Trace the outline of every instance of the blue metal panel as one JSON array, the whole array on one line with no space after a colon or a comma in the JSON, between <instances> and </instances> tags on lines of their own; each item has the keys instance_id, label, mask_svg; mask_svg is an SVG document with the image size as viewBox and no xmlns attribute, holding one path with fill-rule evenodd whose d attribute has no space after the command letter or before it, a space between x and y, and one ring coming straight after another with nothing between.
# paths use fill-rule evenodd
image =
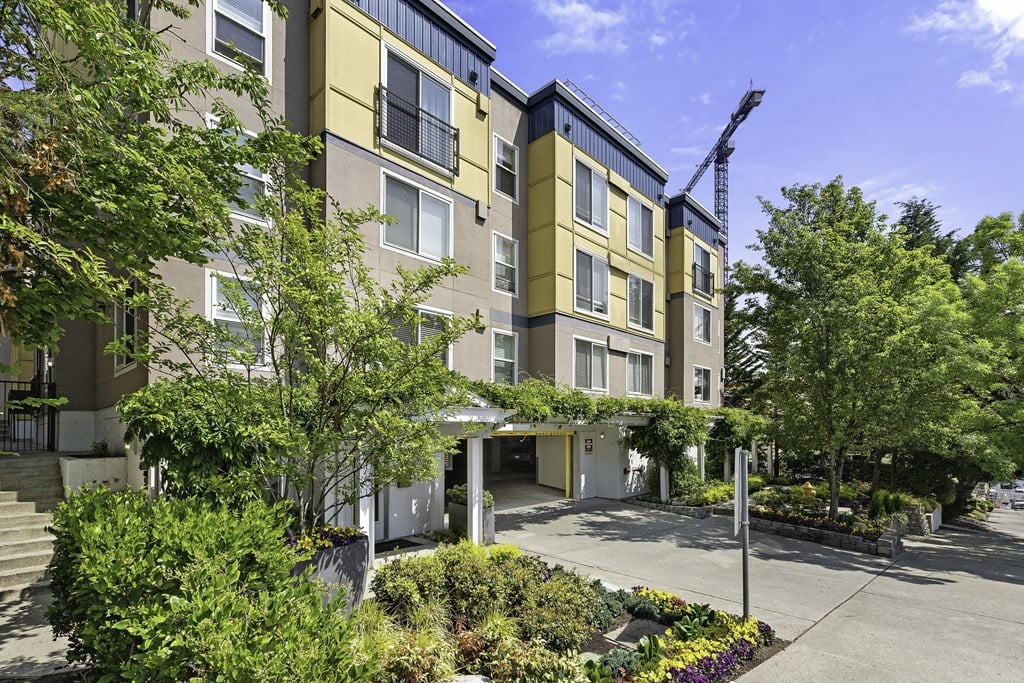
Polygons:
<instances>
[{"instance_id":1,"label":"blue metal panel","mask_svg":"<svg viewBox=\"0 0 1024 683\"><path fill-rule=\"evenodd\" d=\"M695 210L686 202L674 199L668 206L667 217L669 229L682 227L695 236L714 248L718 248L725 241L717 226L708 221L700 212Z\"/></svg>"},{"instance_id":2,"label":"blue metal panel","mask_svg":"<svg viewBox=\"0 0 1024 683\"><path fill-rule=\"evenodd\" d=\"M490 64L493 60L493 55L483 54L472 46L477 37L460 36L429 14L425 5L417 0L356 0L355 4L381 24L411 44L418 50L432 59L463 82L490 97ZM475 83L471 81L470 74L475 71L478 77Z\"/></svg>"},{"instance_id":3,"label":"blue metal panel","mask_svg":"<svg viewBox=\"0 0 1024 683\"><path fill-rule=\"evenodd\" d=\"M561 101L556 99L548 99L530 112L529 138L531 142L554 130L602 164L625 178L631 185L656 204L660 204L665 185L660 178L645 168L633 154L627 152L621 144L611 139Z\"/></svg>"}]
</instances>

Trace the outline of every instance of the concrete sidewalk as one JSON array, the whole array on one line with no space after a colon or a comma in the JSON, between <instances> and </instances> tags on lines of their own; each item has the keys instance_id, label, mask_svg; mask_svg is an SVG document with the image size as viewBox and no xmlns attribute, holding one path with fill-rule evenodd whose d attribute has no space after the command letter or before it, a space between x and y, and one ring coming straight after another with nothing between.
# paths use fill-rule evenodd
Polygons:
<instances>
[{"instance_id":1,"label":"concrete sidewalk","mask_svg":"<svg viewBox=\"0 0 1024 683\"><path fill-rule=\"evenodd\" d=\"M741 678L744 683L791 681L924 682L1021 680L1015 669L1024 641L1024 512L995 511L990 519L997 532L989 534L944 529L931 537L907 541L907 551L895 561L755 532L751 533L751 613L774 626L781 637L795 642L783 652ZM553 563L570 566L619 586L650 585L732 612L741 612L741 552L732 534L731 518L693 519L607 501L572 501L498 514L498 541L517 544Z\"/></svg>"},{"instance_id":2,"label":"concrete sidewalk","mask_svg":"<svg viewBox=\"0 0 1024 683\"><path fill-rule=\"evenodd\" d=\"M49 591L42 587L19 600L0 603L0 683L10 683L28 681L48 683L52 681L79 680L74 674L76 669L69 666L66 660L67 640L63 638L55 639L44 614L51 600Z\"/></svg>"}]
</instances>

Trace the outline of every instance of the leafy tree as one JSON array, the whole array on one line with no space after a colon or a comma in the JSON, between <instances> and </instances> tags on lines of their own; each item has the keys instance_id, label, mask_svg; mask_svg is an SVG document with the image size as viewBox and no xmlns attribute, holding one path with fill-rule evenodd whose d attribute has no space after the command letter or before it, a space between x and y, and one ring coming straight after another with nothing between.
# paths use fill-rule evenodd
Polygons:
<instances>
[{"instance_id":1,"label":"leafy tree","mask_svg":"<svg viewBox=\"0 0 1024 683\"><path fill-rule=\"evenodd\" d=\"M149 348L139 358L177 377L149 386L119 404L130 435L145 440L141 459L150 466L165 463L175 484L188 491L209 491L203 481L212 472L257 472L260 490L274 477L284 482L274 493L296 500L300 530L325 522L334 510L399 481L427 480L436 475L436 453L452 450L459 435L444 434L436 419L452 407L466 404L459 377L445 368L442 356L473 322L462 317L427 319L416 308L427 300L436 286L465 270L449 259L437 265L411 270L399 268L393 282L380 282L364 261L362 226L386 220L372 208L356 211L342 208L321 190L310 188L295 173L297 167L269 156L262 166L271 174L276 193L257 202L267 220L265 225L240 224L225 237L219 254L233 272L218 279L222 307L238 316L235 328L216 324L158 287L148 295L151 321ZM396 331L430 323L433 334L412 345L402 341ZM283 143L261 134L256 149L287 150L288 136Z\"/></svg>"},{"instance_id":2,"label":"leafy tree","mask_svg":"<svg viewBox=\"0 0 1024 683\"><path fill-rule=\"evenodd\" d=\"M865 201L858 187L847 190L839 177L825 185L802 185L781 190L787 205L780 207L761 199L770 226L758 233L764 263L756 265L737 264L734 280L751 299L751 315L759 321L765 353L765 379L756 396L758 405L772 408L782 446L795 452L820 454L828 474L831 496L830 514L837 517L839 485L849 455L896 443L928 444L939 452L950 449L972 401L962 390L963 382L978 379L979 373L967 344L967 320L957 287L949 280L945 263L921 250L907 250L902 233L888 233L873 203Z\"/></svg>"},{"instance_id":3,"label":"leafy tree","mask_svg":"<svg viewBox=\"0 0 1024 683\"><path fill-rule=\"evenodd\" d=\"M971 435L984 437L990 450L987 470L995 477L1007 476L1013 468L1024 466L1024 454L1019 447L1024 434L1024 355L1020 352L1024 345L1024 213L1016 221L1009 212L995 217L989 216L981 220L972 235L964 240L969 243L975 275L966 277L963 288L971 318L971 331L982 340L988 372L984 389L979 395L983 410Z\"/></svg>"},{"instance_id":4,"label":"leafy tree","mask_svg":"<svg viewBox=\"0 0 1024 683\"><path fill-rule=\"evenodd\" d=\"M224 92L250 101L269 126L267 81L254 71L223 73L207 60L195 62L171 58L165 39L171 26L150 27L152 17L184 18L200 1L152 0L140 3L137 21L125 17L125 3L105 0L20 0L0 3L0 242L0 335L9 334L20 343L55 347L61 336L61 318L106 319L96 301L108 301L124 293L127 275L146 285L160 261L171 256L202 264L228 225L228 202L240 185L235 166L247 153L233 139L207 127L199 102L231 130L238 122L219 96ZM283 16L283 5L275 0L269 4Z\"/></svg>"},{"instance_id":5,"label":"leafy tree","mask_svg":"<svg viewBox=\"0 0 1024 683\"><path fill-rule=\"evenodd\" d=\"M727 407L743 408L749 405L750 400L763 378L764 357L758 346L759 331L754 320L749 317L740 300L740 290L732 285L725 287L724 328L724 348L725 380L724 403Z\"/></svg>"},{"instance_id":6,"label":"leafy tree","mask_svg":"<svg viewBox=\"0 0 1024 683\"><path fill-rule=\"evenodd\" d=\"M939 208L926 199L916 197L897 203L902 209L902 213L892 228L905 232L905 248L912 249L931 247L933 255L943 259L949 266L953 280L960 281L967 269L969 257L967 243L958 239L955 231L941 232L941 223L936 214Z\"/></svg>"}]
</instances>

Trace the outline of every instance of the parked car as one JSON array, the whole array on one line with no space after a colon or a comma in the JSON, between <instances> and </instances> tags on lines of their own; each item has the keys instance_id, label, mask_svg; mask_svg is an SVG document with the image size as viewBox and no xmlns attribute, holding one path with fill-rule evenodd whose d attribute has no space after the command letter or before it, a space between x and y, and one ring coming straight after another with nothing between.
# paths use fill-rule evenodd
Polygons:
<instances>
[{"instance_id":1,"label":"parked car","mask_svg":"<svg viewBox=\"0 0 1024 683\"><path fill-rule=\"evenodd\" d=\"M1011 502L1010 507L1013 510L1024 510L1024 498L1020 499L1017 499Z\"/></svg>"}]
</instances>

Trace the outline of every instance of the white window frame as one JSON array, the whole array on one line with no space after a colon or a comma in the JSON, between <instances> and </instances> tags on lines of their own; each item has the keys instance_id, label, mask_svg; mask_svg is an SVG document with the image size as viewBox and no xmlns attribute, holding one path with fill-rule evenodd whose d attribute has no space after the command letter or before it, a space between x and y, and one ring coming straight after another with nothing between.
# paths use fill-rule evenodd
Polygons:
<instances>
[{"instance_id":1,"label":"white window frame","mask_svg":"<svg viewBox=\"0 0 1024 683\"><path fill-rule=\"evenodd\" d=\"M712 252L694 241L693 248L693 265L703 267L698 258L698 252L705 252L708 256L708 266L706 270L710 274L711 280L711 287L710 291L706 291L698 287L696 278L693 279L693 291L705 297L713 297L715 287L714 283L715 275L713 268Z\"/></svg>"},{"instance_id":2,"label":"white window frame","mask_svg":"<svg viewBox=\"0 0 1024 683\"><path fill-rule=\"evenodd\" d=\"M693 367L693 401L696 403L708 403L712 402L714 388L713 384L714 380L714 374L710 368L703 366L695 365ZM696 396L697 380L697 375L698 371L706 371L708 376L707 389L707 399L702 398L698 399Z\"/></svg>"},{"instance_id":3,"label":"white window frame","mask_svg":"<svg viewBox=\"0 0 1024 683\"><path fill-rule=\"evenodd\" d=\"M126 321L129 311L133 321L134 350L136 350L139 342L139 322L138 309L134 307L126 307L119 301L115 301L113 318L115 341L125 335ZM138 362L134 358L115 353L113 357L114 367L114 376L118 376L136 367ZM131 297L138 293L138 284L133 281L129 283L127 296Z\"/></svg>"},{"instance_id":4,"label":"white window frame","mask_svg":"<svg viewBox=\"0 0 1024 683\"><path fill-rule=\"evenodd\" d=\"M610 282L611 278L610 267L608 260L589 251L579 247L575 247L573 255L573 302L574 310L595 317L606 320L610 320ZM578 253L584 254L591 258L592 264L595 259L604 263L606 276L605 281L605 312L601 313L593 310L593 302L590 309L579 307L577 303L577 292L576 287L579 280L579 275L577 272L577 262L576 257ZM595 275L593 265L591 267L591 276ZM591 281L592 295L593 293L594 279ZM594 301L593 294L590 302Z\"/></svg>"},{"instance_id":5,"label":"white window frame","mask_svg":"<svg viewBox=\"0 0 1024 683\"><path fill-rule=\"evenodd\" d=\"M513 356L512 360L513 368L513 376L512 385L518 385L519 364L518 366L518 333L511 331L492 329L491 362L491 381L497 383L496 362L500 360L507 363L509 359L498 359L496 355L496 339L499 335L513 338Z\"/></svg>"},{"instance_id":6,"label":"white window frame","mask_svg":"<svg viewBox=\"0 0 1024 683\"><path fill-rule=\"evenodd\" d=\"M496 231L492 231L492 274L491 278L492 286L492 291L514 298L519 298L519 241ZM514 269L513 282L513 292L497 288L498 247L499 239L503 239L513 244L513 257L514 263L510 266Z\"/></svg>"},{"instance_id":7,"label":"white window frame","mask_svg":"<svg viewBox=\"0 0 1024 683\"><path fill-rule=\"evenodd\" d=\"M510 200L518 206L519 174L519 148L515 145L496 133L494 135L494 167L493 171L494 177L494 189L495 193ZM510 147L514 150L514 169L508 169L502 165L501 168L511 172L513 176L513 189L516 196L511 196L498 188L497 177L498 179L499 156L498 152L500 142Z\"/></svg>"},{"instance_id":8,"label":"white window frame","mask_svg":"<svg viewBox=\"0 0 1024 683\"><path fill-rule=\"evenodd\" d=\"M653 260L654 256L655 229L654 228L654 213L653 208L646 203L631 196L627 198L627 246L629 250L641 255L648 259ZM643 231L643 212L648 211L651 215L651 232L650 236L651 244L651 251L648 253L643 250L642 241L642 234L640 244L635 244L631 239L630 233L631 223L630 217L632 214L631 207L636 205L640 221L640 230Z\"/></svg>"},{"instance_id":9,"label":"white window frame","mask_svg":"<svg viewBox=\"0 0 1024 683\"><path fill-rule=\"evenodd\" d=\"M207 268L205 272L206 278L206 316L209 321L215 323L219 320L231 322L241 322L241 318L236 312L224 310L217 302L217 288L220 283L220 278L232 279L242 282L249 279L235 273ZM269 341L264 330L263 349L262 354L257 354L253 364L255 369L265 369L269 367L268 348ZM267 310L267 302L261 299L260 304L261 319L266 317ZM245 367L240 364L230 362L229 366L238 368ZM228 314L219 316L217 314L218 309Z\"/></svg>"},{"instance_id":10,"label":"white window frame","mask_svg":"<svg viewBox=\"0 0 1024 683\"><path fill-rule=\"evenodd\" d=\"M693 337L696 342L708 345L712 345L713 335L712 327L713 321L713 310L698 303L694 302L694 312ZM708 322L706 327L707 335L707 340L698 336L697 317L698 310L706 313Z\"/></svg>"},{"instance_id":11,"label":"white window frame","mask_svg":"<svg viewBox=\"0 0 1024 683\"><path fill-rule=\"evenodd\" d=\"M380 204L383 213L387 214L386 197L386 184L389 177L399 182L417 189L419 193L419 200L417 206L417 212L422 213L422 197L424 193L448 205L448 253L444 256L451 257L454 253L454 205L453 200L431 190L424 185L392 172L381 169L380 196ZM387 224L382 222L380 226L379 243L382 248L433 263L437 263L441 260L431 255L416 251L409 250L398 245L392 245L386 241L386 232ZM417 245L421 243L419 234L417 237Z\"/></svg>"},{"instance_id":12,"label":"white window frame","mask_svg":"<svg viewBox=\"0 0 1024 683\"><path fill-rule=\"evenodd\" d=\"M610 196L609 184L606 172L598 169L579 156L574 156L573 167L573 215L576 222L602 235L609 236L609 231L608 227L610 206L609 196ZM580 217L576 214L576 188L579 181L577 174L578 164L589 169L591 176L591 214L594 215L594 177L600 178L604 186L604 206L603 227Z\"/></svg>"},{"instance_id":13,"label":"white window frame","mask_svg":"<svg viewBox=\"0 0 1024 683\"><path fill-rule=\"evenodd\" d=\"M386 88L388 87L387 76L388 54L393 54L411 68L417 70L422 78L428 78L441 87L447 89L449 96L448 119L447 124L455 128L455 90L451 83L446 83L428 71L418 62L393 44L382 40L381 44L380 75L380 83ZM381 145L401 155L433 170L449 178L454 178L455 174L450 170L421 155L416 151L410 150L387 139L382 129L379 137ZM416 106L422 109L422 103L417 101Z\"/></svg>"},{"instance_id":14,"label":"white window frame","mask_svg":"<svg viewBox=\"0 0 1024 683\"><path fill-rule=\"evenodd\" d=\"M419 316L430 315L451 319L455 316L452 311L425 306L418 306L414 309ZM449 344L446 348L444 364L449 370L453 370L453 358L452 354L453 348L453 344ZM417 345L421 343L421 328L422 322L417 324L415 332Z\"/></svg>"},{"instance_id":15,"label":"white window frame","mask_svg":"<svg viewBox=\"0 0 1024 683\"><path fill-rule=\"evenodd\" d=\"M627 393L633 395L649 397L653 395L654 377L654 358L653 354L631 349L627 354ZM629 385L632 376L630 370L629 361L631 356L649 359L651 372L650 379L651 386L649 391L646 392L642 391L643 387L640 387L641 391L629 389Z\"/></svg>"},{"instance_id":16,"label":"white window frame","mask_svg":"<svg viewBox=\"0 0 1024 683\"><path fill-rule=\"evenodd\" d=\"M631 273L627 278L627 324L629 328L639 330L650 333L654 332L655 304L655 284L653 281ZM631 287L630 285L632 280L639 280L641 283L641 306L640 317L641 323L637 324L632 321L632 301L630 295ZM650 313L651 327L645 327L642 325L643 315L643 283L649 284L651 288Z\"/></svg>"},{"instance_id":17,"label":"white window frame","mask_svg":"<svg viewBox=\"0 0 1024 683\"><path fill-rule=\"evenodd\" d=\"M582 391L604 394L608 394L609 375L608 377L609 359L608 355L609 353L607 343L593 339L574 335L572 339L572 363L573 387ZM577 385L576 368L576 347L578 342L589 343L591 346L590 356L592 369L593 357L593 348L598 347L604 349L604 361L603 373L605 380L605 386L602 388L595 388L591 386L586 387ZM591 385L593 384L593 377L591 377Z\"/></svg>"},{"instance_id":18,"label":"white window frame","mask_svg":"<svg viewBox=\"0 0 1024 683\"><path fill-rule=\"evenodd\" d=\"M229 206L231 218L251 224L262 225L268 225L267 219L261 215L254 215L243 212L232 206ZM261 183L263 188L262 193L265 198L269 190L269 185L267 174L261 170L253 168L260 175L256 176L237 165L235 168L238 174ZM218 129L220 121L218 117L212 114L206 114L207 127ZM243 128L239 133L247 138L255 138L258 134L251 130ZM240 142L244 145L244 140Z\"/></svg>"},{"instance_id":19,"label":"white window frame","mask_svg":"<svg viewBox=\"0 0 1024 683\"><path fill-rule=\"evenodd\" d=\"M215 51L216 33L216 17L217 11L216 6L219 0L209 0L205 3L207 8L206 27L207 32L206 49L207 55L218 62L241 71L245 71L245 66ZM270 84L272 81L273 62L272 41L273 26L273 13L267 3L263 1L263 32L261 36L264 41L264 52L263 75Z\"/></svg>"}]
</instances>

